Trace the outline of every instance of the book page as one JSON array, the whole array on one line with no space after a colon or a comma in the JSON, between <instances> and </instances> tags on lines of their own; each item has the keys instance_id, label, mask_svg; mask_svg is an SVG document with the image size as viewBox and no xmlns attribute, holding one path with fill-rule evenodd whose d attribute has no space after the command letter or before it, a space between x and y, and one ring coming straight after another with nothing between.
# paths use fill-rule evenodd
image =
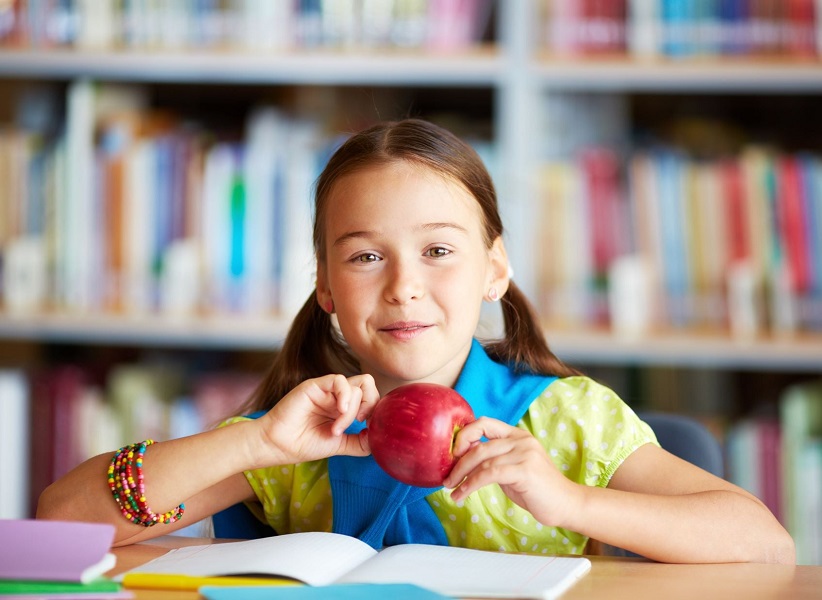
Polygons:
<instances>
[{"instance_id":1,"label":"book page","mask_svg":"<svg viewBox=\"0 0 822 600\"><path fill-rule=\"evenodd\" d=\"M500 553L442 546L408 544L387 548L340 579L339 582L406 583L418 585L449 596L472 597L552 598L562 593L590 569L590 561L582 557L555 557Z\"/></svg>"},{"instance_id":2,"label":"book page","mask_svg":"<svg viewBox=\"0 0 822 600\"><path fill-rule=\"evenodd\" d=\"M359 539L332 533L311 532L277 536L252 540L186 547L173 550L132 570L128 573L156 573L195 576L208 576L254 574L265 574L292 578L311 585L327 585L362 562L375 555L376 551Z\"/></svg>"}]
</instances>

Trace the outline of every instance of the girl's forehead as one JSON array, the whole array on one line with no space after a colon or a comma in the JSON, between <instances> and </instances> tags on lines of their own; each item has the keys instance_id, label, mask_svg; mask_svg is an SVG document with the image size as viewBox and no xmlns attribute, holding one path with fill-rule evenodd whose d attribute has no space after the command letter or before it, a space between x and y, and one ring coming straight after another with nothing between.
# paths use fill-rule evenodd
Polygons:
<instances>
[{"instance_id":1,"label":"girl's forehead","mask_svg":"<svg viewBox=\"0 0 822 600\"><path fill-rule=\"evenodd\" d=\"M365 207L369 212L405 211L422 212L429 211L446 213L453 212L467 212L479 216L480 210L478 201L463 184L451 176L426 165L414 162L398 160L387 163L372 165L360 168L339 178L332 188L328 197L326 211L347 214L352 210Z\"/></svg>"}]
</instances>

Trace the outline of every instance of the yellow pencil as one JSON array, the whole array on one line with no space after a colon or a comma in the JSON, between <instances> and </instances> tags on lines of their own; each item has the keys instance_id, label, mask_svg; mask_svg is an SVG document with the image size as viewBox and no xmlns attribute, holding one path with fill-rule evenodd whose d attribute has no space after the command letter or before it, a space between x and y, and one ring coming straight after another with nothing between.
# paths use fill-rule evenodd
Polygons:
<instances>
[{"instance_id":1,"label":"yellow pencil","mask_svg":"<svg viewBox=\"0 0 822 600\"><path fill-rule=\"evenodd\" d=\"M301 583L292 579L271 577L215 576L191 576L175 574L133 573L123 575L123 587L134 589L183 590L196 590L205 585L214 586L287 586L302 585Z\"/></svg>"}]
</instances>

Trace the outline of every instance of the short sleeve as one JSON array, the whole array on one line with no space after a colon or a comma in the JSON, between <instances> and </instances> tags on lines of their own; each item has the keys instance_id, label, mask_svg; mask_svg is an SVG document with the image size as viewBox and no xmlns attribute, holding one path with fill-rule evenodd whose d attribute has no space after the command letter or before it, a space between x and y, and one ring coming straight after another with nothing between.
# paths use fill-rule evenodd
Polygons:
<instances>
[{"instance_id":1,"label":"short sleeve","mask_svg":"<svg viewBox=\"0 0 822 600\"><path fill-rule=\"evenodd\" d=\"M654 433L618 395L605 386L585 377L577 376L555 380L531 406L520 424L532 432L540 441L558 468L571 480L591 486L606 487L615 471L630 454L642 445L649 443L658 445Z\"/></svg>"}]
</instances>

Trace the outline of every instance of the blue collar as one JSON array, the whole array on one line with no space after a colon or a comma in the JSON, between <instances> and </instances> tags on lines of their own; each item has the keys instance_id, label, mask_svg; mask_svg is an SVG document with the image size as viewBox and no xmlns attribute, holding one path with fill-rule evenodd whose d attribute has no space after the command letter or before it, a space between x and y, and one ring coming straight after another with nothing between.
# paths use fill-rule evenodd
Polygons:
<instances>
[{"instance_id":1,"label":"blue collar","mask_svg":"<svg viewBox=\"0 0 822 600\"><path fill-rule=\"evenodd\" d=\"M441 488L417 488L396 481L378 467L371 456L363 458L333 456L328 461L332 491L334 531L359 538L375 548L404 543L448 544L441 524L425 500L426 496ZM517 373L513 369L492 360L478 341L474 340L466 362L454 388L471 404L476 417L486 416L498 419L512 425L517 423L533 401L556 377ZM365 427L365 422L355 422L348 428L347 433L357 433Z\"/></svg>"}]
</instances>

